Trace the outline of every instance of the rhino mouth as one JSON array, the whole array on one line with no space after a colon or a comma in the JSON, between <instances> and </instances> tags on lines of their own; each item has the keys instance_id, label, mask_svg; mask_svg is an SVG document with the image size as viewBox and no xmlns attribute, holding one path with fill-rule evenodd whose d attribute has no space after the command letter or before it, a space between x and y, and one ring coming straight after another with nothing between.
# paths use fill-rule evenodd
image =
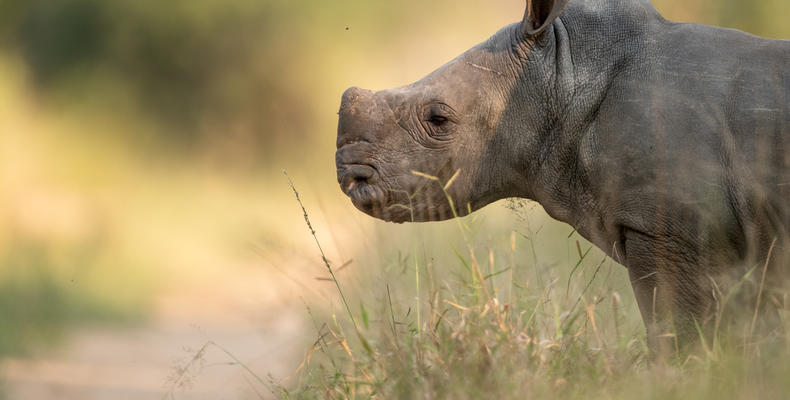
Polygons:
<instances>
[{"instance_id":1,"label":"rhino mouth","mask_svg":"<svg viewBox=\"0 0 790 400\"><path fill-rule=\"evenodd\" d=\"M432 201L431 196L424 192L419 184L416 190L393 189L381 179L379 171L374 166L366 164L339 164L338 172L338 181L344 194L350 198L354 206L361 211L375 218L396 223L443 220L452 217L452 211L446 211L439 207L431 206L435 204L441 204L441 201Z\"/></svg>"},{"instance_id":2,"label":"rhino mouth","mask_svg":"<svg viewBox=\"0 0 790 400\"><path fill-rule=\"evenodd\" d=\"M371 166L362 164L346 165L339 171L338 178L342 191L350 198L355 207L368 214L379 218L386 219L385 208L388 201L387 193L381 186L377 170Z\"/></svg>"}]
</instances>

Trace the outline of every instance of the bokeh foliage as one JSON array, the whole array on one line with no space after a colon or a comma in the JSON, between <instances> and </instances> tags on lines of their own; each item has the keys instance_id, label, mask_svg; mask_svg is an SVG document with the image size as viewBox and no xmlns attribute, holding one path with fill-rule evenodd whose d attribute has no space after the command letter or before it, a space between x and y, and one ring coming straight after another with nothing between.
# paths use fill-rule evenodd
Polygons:
<instances>
[{"instance_id":1,"label":"bokeh foliage","mask_svg":"<svg viewBox=\"0 0 790 400\"><path fill-rule=\"evenodd\" d=\"M4 0L0 20L0 41L6 51L14 51L23 58L40 89L62 88L70 96L98 97L94 106L106 105L107 95L101 91L121 91L140 109L141 117L166 121L169 125L155 141L176 140L178 146L191 145L210 135L237 135L257 148L263 159L288 146L287 140L310 138L311 121L323 105L314 101L311 91L326 88L321 82L332 79L336 67L332 54L343 51L349 40L339 40L337 34L350 24L376 27L366 32L367 40L385 48L395 42L392 37L417 24L440 25L450 36L471 22L456 18L467 15L449 9L454 5L469 9L494 6L439 1L426 4L417 1L369 3L351 0L342 0L329 3L320 1L248 0L177 0L164 3L151 0L66 0L55 2L43 0ZM655 0L656 5L670 18L724 25L774 37L789 36L790 30L784 17L790 10L790 6L782 0L751 2L743 0ZM413 46L429 48L442 38L430 36ZM511 0L502 3L503 8L516 8L519 2ZM81 86L89 89L79 94Z\"/></svg>"}]
</instances>

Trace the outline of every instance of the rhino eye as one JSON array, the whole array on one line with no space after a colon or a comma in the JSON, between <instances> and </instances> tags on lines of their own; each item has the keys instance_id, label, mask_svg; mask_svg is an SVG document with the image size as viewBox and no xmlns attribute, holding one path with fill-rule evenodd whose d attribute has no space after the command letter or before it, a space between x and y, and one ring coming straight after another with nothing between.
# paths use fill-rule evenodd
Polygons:
<instances>
[{"instance_id":1,"label":"rhino eye","mask_svg":"<svg viewBox=\"0 0 790 400\"><path fill-rule=\"evenodd\" d=\"M424 129L428 135L434 139L441 140L450 140L452 129L455 118L454 112L450 107L443 103L435 102L424 106L421 120Z\"/></svg>"},{"instance_id":2,"label":"rhino eye","mask_svg":"<svg viewBox=\"0 0 790 400\"><path fill-rule=\"evenodd\" d=\"M447 105L440 103L435 103L429 105L424 112L424 120L435 127L441 127L451 121L452 110Z\"/></svg>"},{"instance_id":3,"label":"rhino eye","mask_svg":"<svg viewBox=\"0 0 790 400\"><path fill-rule=\"evenodd\" d=\"M448 120L447 117L446 117L439 115L432 115L427 121L436 126L441 126L445 124Z\"/></svg>"}]
</instances>

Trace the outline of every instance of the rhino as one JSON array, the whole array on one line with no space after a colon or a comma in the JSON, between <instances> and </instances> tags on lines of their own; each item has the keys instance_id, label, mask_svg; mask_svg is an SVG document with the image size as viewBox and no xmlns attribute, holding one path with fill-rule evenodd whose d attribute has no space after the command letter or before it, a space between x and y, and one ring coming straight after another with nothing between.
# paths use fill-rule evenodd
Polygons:
<instances>
[{"instance_id":1,"label":"rhino","mask_svg":"<svg viewBox=\"0 0 790 400\"><path fill-rule=\"evenodd\" d=\"M537 201L551 217L566 223L628 270L629 278L646 328L648 348L658 351L672 345L661 338L671 337L675 344L698 342L700 326L708 336L724 291L717 282L736 280L756 268L770 284L787 271L790 223L790 41L765 39L735 30L665 20L648 0L528 0L524 17L411 85L377 91L351 87L342 94L337 135L336 167L339 186L360 211L392 223L434 221L463 216L502 198L523 198Z\"/></svg>"}]
</instances>

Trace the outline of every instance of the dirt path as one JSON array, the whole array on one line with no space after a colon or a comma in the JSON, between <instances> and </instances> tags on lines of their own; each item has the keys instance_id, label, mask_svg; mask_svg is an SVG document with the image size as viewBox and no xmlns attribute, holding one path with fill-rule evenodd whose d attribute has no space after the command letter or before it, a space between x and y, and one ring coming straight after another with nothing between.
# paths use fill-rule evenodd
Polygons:
<instances>
[{"instance_id":1,"label":"dirt path","mask_svg":"<svg viewBox=\"0 0 790 400\"><path fill-rule=\"evenodd\" d=\"M164 398L179 367L186 365L199 349L211 340L222 346L263 378L269 373L282 378L294 371L305 348L303 337L305 318L297 302L256 287L256 280L246 276L229 282L211 282L211 286L194 287L164 296L158 300L153 318L145 325L129 329L117 328L84 328L72 333L61 350L23 359L9 359L0 363L0 378L5 382L7 398L11 400L54 399L94 400L159 399ZM229 364L233 360L217 347L209 346L173 394L175 399L245 399L272 398L271 394L238 366Z\"/></svg>"}]
</instances>

